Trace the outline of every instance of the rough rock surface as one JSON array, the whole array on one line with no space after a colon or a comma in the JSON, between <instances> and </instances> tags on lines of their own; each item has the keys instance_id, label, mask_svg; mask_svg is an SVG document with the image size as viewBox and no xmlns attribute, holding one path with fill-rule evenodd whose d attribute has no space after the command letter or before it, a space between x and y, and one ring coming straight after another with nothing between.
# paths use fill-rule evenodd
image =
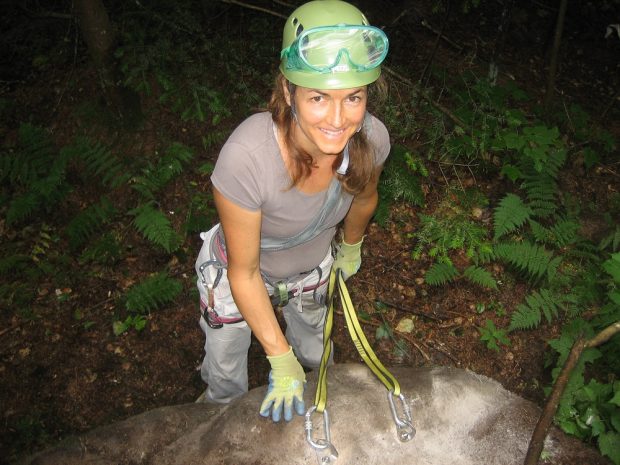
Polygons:
<instances>
[{"instance_id":1,"label":"rough rock surface","mask_svg":"<svg viewBox=\"0 0 620 465\"><path fill-rule=\"evenodd\" d=\"M410 403L417 434L411 442L398 442L384 387L364 365L335 365L329 369L328 408L331 421L331 439L339 454L336 464L367 465L413 464L420 465L512 465L522 464L531 434L539 415L539 407L503 389L496 381L467 371L445 367L430 369L398 368L393 371ZM276 424L259 416L257 410L265 391L265 387L255 389L229 406L189 404L160 408L70 439L25 461L28 465L181 464L271 465L276 464L296 465L317 463L317 456L306 442L302 416L289 423ZM548 438L545 449L550 458L544 463L592 465L609 463L594 450L554 429ZM311 373L305 399L308 405L314 394L316 375ZM322 416L314 413L315 438L321 435Z\"/></svg>"}]
</instances>

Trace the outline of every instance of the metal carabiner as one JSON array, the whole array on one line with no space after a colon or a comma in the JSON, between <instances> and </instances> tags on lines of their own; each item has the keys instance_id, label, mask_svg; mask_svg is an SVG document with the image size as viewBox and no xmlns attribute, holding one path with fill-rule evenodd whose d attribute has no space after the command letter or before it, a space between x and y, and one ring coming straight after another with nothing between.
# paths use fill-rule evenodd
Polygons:
<instances>
[{"instance_id":1,"label":"metal carabiner","mask_svg":"<svg viewBox=\"0 0 620 465\"><path fill-rule=\"evenodd\" d=\"M393 418L397 428L398 439L402 442L406 442L412 439L416 435L416 430L412 423L411 412L409 407L403 394L401 392L398 397L401 401L403 414L404 418L402 420L399 416L394 401L394 389L388 391L388 399Z\"/></svg>"},{"instance_id":2,"label":"metal carabiner","mask_svg":"<svg viewBox=\"0 0 620 465\"><path fill-rule=\"evenodd\" d=\"M328 465L333 463L338 457L338 453L331 441L329 423L329 416L326 409L323 410L323 418L325 438L321 439L313 440L312 435L313 428L311 417L318 407L312 405L305 414L304 428L306 432L306 440L315 451L320 465Z\"/></svg>"}]
</instances>

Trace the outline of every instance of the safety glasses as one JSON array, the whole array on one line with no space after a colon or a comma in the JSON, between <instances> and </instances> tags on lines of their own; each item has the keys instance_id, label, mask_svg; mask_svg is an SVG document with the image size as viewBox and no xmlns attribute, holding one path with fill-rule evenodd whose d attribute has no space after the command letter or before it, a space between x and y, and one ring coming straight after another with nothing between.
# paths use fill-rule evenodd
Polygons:
<instances>
[{"instance_id":1,"label":"safety glasses","mask_svg":"<svg viewBox=\"0 0 620 465\"><path fill-rule=\"evenodd\" d=\"M367 71L378 67L386 57L389 45L388 38L382 30L372 26L365 26L344 25L340 26L325 26L313 28L302 32L292 44L281 52L281 58L286 58L286 66L290 69L305 70L309 69L320 73L358 71Z\"/></svg>"}]
</instances>

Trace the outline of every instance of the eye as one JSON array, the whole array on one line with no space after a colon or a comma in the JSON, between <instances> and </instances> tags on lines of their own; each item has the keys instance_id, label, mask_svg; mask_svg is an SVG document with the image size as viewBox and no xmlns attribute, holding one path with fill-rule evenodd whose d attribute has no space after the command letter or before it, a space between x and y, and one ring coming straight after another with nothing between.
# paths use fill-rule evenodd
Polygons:
<instances>
[{"instance_id":1,"label":"eye","mask_svg":"<svg viewBox=\"0 0 620 465\"><path fill-rule=\"evenodd\" d=\"M319 95L314 95L316 96L312 96L310 99L312 102L319 103L322 101L323 101L323 96Z\"/></svg>"}]
</instances>

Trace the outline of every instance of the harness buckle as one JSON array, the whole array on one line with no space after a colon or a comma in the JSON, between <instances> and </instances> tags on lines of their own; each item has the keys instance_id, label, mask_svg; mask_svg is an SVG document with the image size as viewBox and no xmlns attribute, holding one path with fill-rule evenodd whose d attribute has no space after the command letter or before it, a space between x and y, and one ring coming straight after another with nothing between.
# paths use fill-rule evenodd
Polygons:
<instances>
[{"instance_id":1,"label":"harness buckle","mask_svg":"<svg viewBox=\"0 0 620 465\"><path fill-rule=\"evenodd\" d=\"M398 439L402 442L410 441L416 435L416 430L412 422L410 407L406 401L405 397L401 392L397 397L401 400L402 418L399 415L396 408L394 400L394 391L392 388L388 393L388 399L393 418L397 428Z\"/></svg>"},{"instance_id":2,"label":"harness buckle","mask_svg":"<svg viewBox=\"0 0 620 465\"><path fill-rule=\"evenodd\" d=\"M329 422L329 416L326 409L323 410L323 422L325 438L320 438L315 441L312 437L313 426L311 417L318 407L313 406L306 412L305 417L304 428L306 432L306 440L315 451L317 454L317 458L320 465L326 465L333 464L338 457L338 453L335 447L331 442Z\"/></svg>"}]
</instances>

